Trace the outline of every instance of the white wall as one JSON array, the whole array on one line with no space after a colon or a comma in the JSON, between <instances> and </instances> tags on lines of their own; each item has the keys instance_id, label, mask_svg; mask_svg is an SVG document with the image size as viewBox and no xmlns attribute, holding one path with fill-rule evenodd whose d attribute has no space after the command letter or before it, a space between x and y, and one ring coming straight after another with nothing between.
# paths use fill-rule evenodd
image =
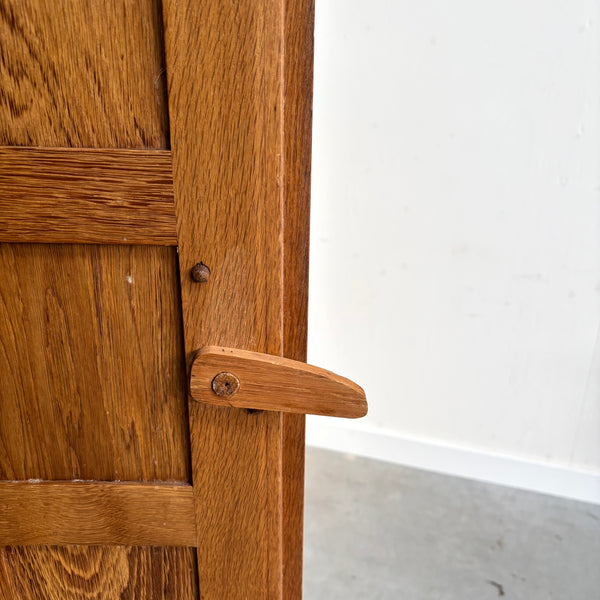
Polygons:
<instances>
[{"instance_id":1,"label":"white wall","mask_svg":"<svg viewBox=\"0 0 600 600\"><path fill-rule=\"evenodd\" d=\"M309 318L309 361L353 378L365 387L370 405L369 417L359 422L309 420L308 440L314 444L349 449L420 466L600 501L600 99L599 6L592 0L318 0L316 20L311 272ZM552 487L535 480L561 473L566 475ZM540 468L525 479L519 465ZM587 491L573 492L575 476ZM460 451L455 464L447 464L452 450ZM484 459L483 467L468 466Z\"/></svg>"}]
</instances>

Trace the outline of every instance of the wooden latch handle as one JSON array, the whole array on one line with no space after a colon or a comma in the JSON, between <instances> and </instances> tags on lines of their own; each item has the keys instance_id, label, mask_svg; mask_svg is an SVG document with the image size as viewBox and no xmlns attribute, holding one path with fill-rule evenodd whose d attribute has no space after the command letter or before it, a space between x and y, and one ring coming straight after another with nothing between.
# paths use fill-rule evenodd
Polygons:
<instances>
[{"instance_id":1,"label":"wooden latch handle","mask_svg":"<svg viewBox=\"0 0 600 600\"><path fill-rule=\"evenodd\" d=\"M364 390L352 381L320 368L277 356L228 348L209 346L199 350L194 359L191 370L190 389L192 398L197 401L214 405L243 408L353 418L363 417L367 412L367 404Z\"/></svg>"}]
</instances>

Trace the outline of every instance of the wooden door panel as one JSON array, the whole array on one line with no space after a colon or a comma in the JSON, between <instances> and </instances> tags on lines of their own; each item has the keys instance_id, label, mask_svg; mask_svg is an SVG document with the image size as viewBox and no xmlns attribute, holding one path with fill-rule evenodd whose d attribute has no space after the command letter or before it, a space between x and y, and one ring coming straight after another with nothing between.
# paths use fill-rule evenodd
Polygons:
<instances>
[{"instance_id":1,"label":"wooden door panel","mask_svg":"<svg viewBox=\"0 0 600 600\"><path fill-rule=\"evenodd\" d=\"M166 108L166 85L160 0L1 0L0 5L0 37L2 48L0 67L0 137L3 145L118 148L168 148L168 116Z\"/></svg>"},{"instance_id":2,"label":"wooden door panel","mask_svg":"<svg viewBox=\"0 0 600 600\"><path fill-rule=\"evenodd\" d=\"M183 355L175 249L170 247L0 244L0 403L0 478L7 479L190 481L189 450Z\"/></svg>"},{"instance_id":3,"label":"wooden door panel","mask_svg":"<svg viewBox=\"0 0 600 600\"><path fill-rule=\"evenodd\" d=\"M18 538L20 547L0 547L0 597L49 598L197 598L199 568L203 598L300 598L301 562L304 416L208 407L191 401L188 414L185 367L200 345L219 344L305 359L313 6L312 0L240 0L234 3L169 0L0 0L0 146L42 146L36 149L0 149L10 187L0 199L0 325L0 491L7 498L35 482L9 483L5 480L66 480L36 487L37 517L48 508L65 527L31 528L17 498L11 506L30 538L5 535L6 545ZM105 493L114 480L193 483L174 492L138 484L122 493ZM151 511L150 524L124 510L122 531L110 513L126 497ZM114 546L26 546L30 544L79 544L87 514L99 515L88 542ZM160 518L164 494L181 502L172 528ZM171 163L164 64L169 68L169 105L174 136L172 180L166 175ZM192 283L189 270L201 260L213 269L208 283ZM141 153L162 166L152 195L144 196L150 171ZM31 159L21 178L12 165L21 151ZM52 229L27 223L36 219L54 223ZM83 488L71 479L91 479ZM122 246L130 240L146 246ZM143 547L149 543L171 547Z\"/></svg>"},{"instance_id":4,"label":"wooden door panel","mask_svg":"<svg viewBox=\"0 0 600 600\"><path fill-rule=\"evenodd\" d=\"M176 248L155 246L66 245L60 242L95 242L99 238L87 235L85 218L72 228L70 238L45 238L56 245L0 244L0 382L0 479L59 479L191 481ZM0 0L0 145L78 148L169 149L161 8L160 0ZM82 598L198 598L195 548L180 547L68 546L15 546L0 548L0 597L63 600ZM60 196L52 195L52 182L48 180L48 199L30 205L60 212ZM107 225L105 231L122 244L123 233ZM143 198L130 198L132 208L143 207ZM87 189L80 181L71 187L75 192ZM86 215L71 201L79 217ZM154 243L142 235L137 242ZM28 218L15 209L16 218Z\"/></svg>"}]
</instances>

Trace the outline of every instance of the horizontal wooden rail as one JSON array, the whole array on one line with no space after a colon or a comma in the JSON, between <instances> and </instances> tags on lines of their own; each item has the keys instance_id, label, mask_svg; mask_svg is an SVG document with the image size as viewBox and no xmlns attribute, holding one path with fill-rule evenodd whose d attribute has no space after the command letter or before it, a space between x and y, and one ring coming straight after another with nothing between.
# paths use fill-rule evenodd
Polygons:
<instances>
[{"instance_id":1,"label":"horizontal wooden rail","mask_svg":"<svg viewBox=\"0 0 600 600\"><path fill-rule=\"evenodd\" d=\"M0 147L0 242L53 243L79 243L177 245L174 205L171 152L156 150L35 148L24 147Z\"/></svg>"},{"instance_id":2,"label":"horizontal wooden rail","mask_svg":"<svg viewBox=\"0 0 600 600\"><path fill-rule=\"evenodd\" d=\"M128 482L28 481L0 481L0 546L13 545L116 545L139 546L196 546L195 522L192 489L191 485Z\"/></svg>"}]
</instances>

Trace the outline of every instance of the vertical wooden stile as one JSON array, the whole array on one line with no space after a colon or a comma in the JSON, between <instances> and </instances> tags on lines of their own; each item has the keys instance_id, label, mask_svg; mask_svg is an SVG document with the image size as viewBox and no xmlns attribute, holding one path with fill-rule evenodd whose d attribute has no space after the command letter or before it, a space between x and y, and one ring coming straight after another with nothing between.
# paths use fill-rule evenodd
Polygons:
<instances>
[{"instance_id":1,"label":"vertical wooden stile","mask_svg":"<svg viewBox=\"0 0 600 600\"><path fill-rule=\"evenodd\" d=\"M313 66L314 0L285 0L284 63L284 300L283 355L301 361L306 361L308 291L310 196ZM283 597L287 599L300 599L302 594L302 559L305 435L305 417L300 415L283 414L282 460L283 538Z\"/></svg>"},{"instance_id":2,"label":"vertical wooden stile","mask_svg":"<svg viewBox=\"0 0 600 600\"><path fill-rule=\"evenodd\" d=\"M198 348L212 344L305 359L308 226L308 192L310 168L310 81L312 74L312 2L281 0L243 0L233 3L164 0L164 17L172 151L186 357L189 362ZM304 445L304 417L207 406L190 401L192 472L197 518L199 576L202 598L299 598L301 594L301 559ZM209 281L198 285L189 276L191 267L202 260L212 270Z\"/></svg>"}]
</instances>

